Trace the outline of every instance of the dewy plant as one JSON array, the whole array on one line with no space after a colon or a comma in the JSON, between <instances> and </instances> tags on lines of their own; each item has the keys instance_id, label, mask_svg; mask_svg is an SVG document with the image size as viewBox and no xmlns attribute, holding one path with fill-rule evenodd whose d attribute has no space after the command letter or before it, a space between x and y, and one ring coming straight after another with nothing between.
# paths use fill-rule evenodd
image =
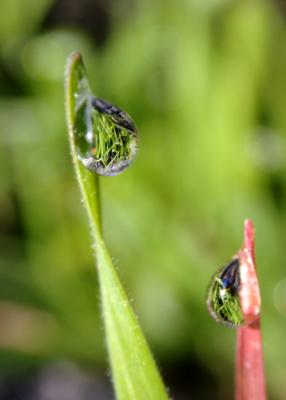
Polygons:
<instances>
[{"instance_id":1,"label":"dewy plant","mask_svg":"<svg viewBox=\"0 0 286 400\"><path fill-rule=\"evenodd\" d=\"M236 377L235 400L266 400L266 395L261 335L260 328L260 293L255 264L254 233L254 227L251 220L246 220L244 228L244 242L242 247L228 264L217 272L212 279L208 290L207 301L208 308L211 315L215 320L225 325L237 328L236 373Z\"/></svg>"},{"instance_id":2,"label":"dewy plant","mask_svg":"<svg viewBox=\"0 0 286 400\"><path fill-rule=\"evenodd\" d=\"M66 70L65 94L66 114L72 158L84 205L86 209L90 225L100 286L100 292L105 332L112 372L112 376L117 400L167 400L168 396L155 363L142 332L114 268L103 238L99 205L99 175L116 175L126 169L135 158L138 144L138 133L135 125L130 116L112 104L93 95L90 88L82 58L80 53L76 52L69 57ZM254 229L251 221L246 219L243 246L226 266L220 269L211 280L208 291L207 304L211 316L220 323L237 329L236 384L236 400L266 400L260 325L260 296L255 264L254 249Z\"/></svg>"},{"instance_id":3,"label":"dewy plant","mask_svg":"<svg viewBox=\"0 0 286 400\"><path fill-rule=\"evenodd\" d=\"M65 97L66 114L72 158L84 205L87 212L95 251L95 256L100 286L100 293L105 332L112 372L112 379L115 389L117 400L167 400L168 396L155 363L145 339L115 270L103 239L99 206L99 175L115 175L127 168L133 160L136 154L137 144L137 130L132 120L127 114L111 104L98 98L92 94L87 77L85 68L80 53L76 52L70 55L66 68Z\"/></svg>"}]
</instances>

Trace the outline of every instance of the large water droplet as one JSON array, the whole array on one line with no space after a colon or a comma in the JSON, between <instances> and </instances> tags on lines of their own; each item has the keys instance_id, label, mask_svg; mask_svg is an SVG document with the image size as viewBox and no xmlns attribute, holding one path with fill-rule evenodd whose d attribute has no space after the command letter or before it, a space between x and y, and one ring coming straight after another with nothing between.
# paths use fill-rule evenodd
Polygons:
<instances>
[{"instance_id":1,"label":"large water droplet","mask_svg":"<svg viewBox=\"0 0 286 400\"><path fill-rule=\"evenodd\" d=\"M98 174L105 175L116 175L128 167L135 158L138 146L138 132L132 120L126 113L110 103L94 96L91 91L82 58L80 52L75 52L70 57L66 72L66 83L67 93L66 100L67 118L69 126L69 131L73 154L76 152L78 158L87 169Z\"/></svg>"},{"instance_id":2,"label":"large water droplet","mask_svg":"<svg viewBox=\"0 0 286 400\"><path fill-rule=\"evenodd\" d=\"M124 112L110 103L94 96L88 92L85 96L79 97L76 101L76 111L74 125L75 143L77 148L78 156L81 161L90 171L95 172L101 175L115 175L126 169L132 162L136 156L138 145L138 134L134 123L130 117Z\"/></svg>"},{"instance_id":3,"label":"large water droplet","mask_svg":"<svg viewBox=\"0 0 286 400\"><path fill-rule=\"evenodd\" d=\"M239 293L240 287L240 262L238 258L235 258L226 266L220 269L213 277L208 290L207 299L207 303L210 314L215 320L225 325L233 327L238 327L244 324L244 320L241 306Z\"/></svg>"}]
</instances>

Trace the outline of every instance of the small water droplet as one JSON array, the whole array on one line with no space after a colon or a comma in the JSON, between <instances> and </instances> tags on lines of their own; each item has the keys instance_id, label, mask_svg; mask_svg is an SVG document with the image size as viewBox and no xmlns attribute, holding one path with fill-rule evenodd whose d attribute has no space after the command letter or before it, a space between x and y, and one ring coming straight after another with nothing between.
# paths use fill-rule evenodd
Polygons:
<instances>
[{"instance_id":1,"label":"small water droplet","mask_svg":"<svg viewBox=\"0 0 286 400\"><path fill-rule=\"evenodd\" d=\"M215 320L225 325L232 327L238 327L244 325L244 320L241 306L239 293L240 287L240 263L239 258L234 258L231 262L217 272L213 277L209 286L207 297L207 303L210 314Z\"/></svg>"},{"instance_id":2,"label":"small water droplet","mask_svg":"<svg viewBox=\"0 0 286 400\"><path fill-rule=\"evenodd\" d=\"M107 101L98 98L87 92L85 96L77 98L76 103L76 111L74 124L75 142L77 148L78 156L82 163L91 171L101 175L115 175L126 169L132 162L135 158L138 146L138 135L137 130L133 121L126 113Z\"/></svg>"}]
</instances>

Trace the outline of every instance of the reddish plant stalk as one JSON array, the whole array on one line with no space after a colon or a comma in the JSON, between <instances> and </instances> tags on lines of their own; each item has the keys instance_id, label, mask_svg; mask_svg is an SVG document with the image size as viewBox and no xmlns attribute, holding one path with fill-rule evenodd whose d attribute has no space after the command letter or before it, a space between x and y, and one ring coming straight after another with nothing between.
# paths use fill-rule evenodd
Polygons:
<instances>
[{"instance_id":1,"label":"reddish plant stalk","mask_svg":"<svg viewBox=\"0 0 286 400\"><path fill-rule=\"evenodd\" d=\"M240 259L241 279L241 288L240 293L242 312L247 325L237 329L236 358L236 377L235 400L266 400L266 395L263 358L262 341L260 327L260 294L255 265L254 230L253 224L251 220L246 220L244 227L244 244L238 254Z\"/></svg>"}]
</instances>

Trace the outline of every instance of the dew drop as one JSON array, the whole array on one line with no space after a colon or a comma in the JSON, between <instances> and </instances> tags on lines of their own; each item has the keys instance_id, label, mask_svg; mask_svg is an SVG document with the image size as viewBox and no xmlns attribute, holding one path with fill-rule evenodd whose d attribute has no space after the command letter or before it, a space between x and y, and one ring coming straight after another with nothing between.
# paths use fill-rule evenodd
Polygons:
<instances>
[{"instance_id":1,"label":"dew drop","mask_svg":"<svg viewBox=\"0 0 286 400\"><path fill-rule=\"evenodd\" d=\"M66 71L66 84L68 89L66 98L67 114L71 142L79 160L87 169L101 175L115 175L126 169L133 161L137 153L138 145L138 132L134 123L128 114L112 104L93 95L90 87L82 57L79 52L74 52L70 56Z\"/></svg>"},{"instance_id":2,"label":"dew drop","mask_svg":"<svg viewBox=\"0 0 286 400\"><path fill-rule=\"evenodd\" d=\"M238 327L244 325L244 321L239 294L240 286L240 262L238 258L234 258L231 262L217 272L213 277L209 286L207 297L207 304L210 315L217 321L225 325L232 327Z\"/></svg>"},{"instance_id":3,"label":"dew drop","mask_svg":"<svg viewBox=\"0 0 286 400\"><path fill-rule=\"evenodd\" d=\"M134 123L130 117L126 113L107 101L98 98L89 93L86 95L76 100L77 104L74 124L75 142L79 159L89 170L101 175L116 175L126 169L132 162L135 158L138 146L138 133Z\"/></svg>"}]
</instances>

